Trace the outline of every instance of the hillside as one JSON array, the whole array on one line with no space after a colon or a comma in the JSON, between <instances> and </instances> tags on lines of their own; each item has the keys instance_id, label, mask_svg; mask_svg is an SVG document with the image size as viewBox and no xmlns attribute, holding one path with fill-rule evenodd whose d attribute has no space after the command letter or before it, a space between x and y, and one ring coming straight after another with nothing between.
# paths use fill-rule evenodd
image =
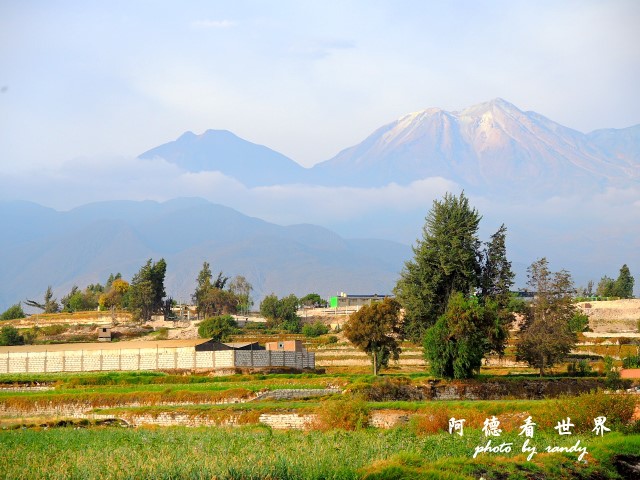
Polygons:
<instances>
[{"instance_id":1,"label":"hillside","mask_svg":"<svg viewBox=\"0 0 640 480\"><path fill-rule=\"evenodd\" d=\"M197 275L204 261L208 261L214 273L221 271L230 276L244 275L254 287L253 298L257 304L263 296L273 292L281 296L293 293L301 296L314 291L326 297L338 291L389 293L404 262L411 255L410 247L391 241L346 239L325 228L312 225L281 226L244 215L235 210L200 199L179 199L166 202L104 202L86 205L67 212L60 212L24 202L0 203L0 222L13 225L14 234L0 238L0 311L26 298L40 298L49 284L58 298L68 293L73 285L83 287L91 283L104 283L111 273L121 272L125 279L130 279L148 258L165 258L168 265L166 283L167 294L178 300L189 301Z\"/></svg>"}]
</instances>

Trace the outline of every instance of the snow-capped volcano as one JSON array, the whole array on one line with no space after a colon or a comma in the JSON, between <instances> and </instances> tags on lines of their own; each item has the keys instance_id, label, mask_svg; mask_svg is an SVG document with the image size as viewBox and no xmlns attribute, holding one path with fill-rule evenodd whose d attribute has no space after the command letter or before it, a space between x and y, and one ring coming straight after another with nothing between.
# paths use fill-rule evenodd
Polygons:
<instances>
[{"instance_id":1,"label":"snow-capped volcano","mask_svg":"<svg viewBox=\"0 0 640 480\"><path fill-rule=\"evenodd\" d=\"M570 190L576 188L590 188L610 182L626 181L640 178L640 129L624 129L629 131L607 131L607 134L589 136L556 123L534 112L524 112L505 100L496 99L455 112L448 112L434 107L409 114L377 130L360 144L342 151L335 157L314 167L316 180L330 175L335 183L365 186L379 186L393 182L404 184L423 178L438 176L453 180L468 188L493 191L536 192L543 190ZM619 142L626 148L624 161L598 143L593 139L606 137L607 145L616 146L617 132L625 132L626 142ZM635 137L636 148L629 147ZM331 175L334 170L341 175Z\"/></svg>"}]
</instances>

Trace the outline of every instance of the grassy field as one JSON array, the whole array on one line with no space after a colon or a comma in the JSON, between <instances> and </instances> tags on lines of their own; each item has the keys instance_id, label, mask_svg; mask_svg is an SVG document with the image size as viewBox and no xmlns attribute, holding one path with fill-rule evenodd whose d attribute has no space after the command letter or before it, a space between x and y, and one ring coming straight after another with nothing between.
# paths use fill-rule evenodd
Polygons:
<instances>
[{"instance_id":1,"label":"grassy field","mask_svg":"<svg viewBox=\"0 0 640 480\"><path fill-rule=\"evenodd\" d=\"M385 431L370 429L347 431L276 432L264 427L216 428L195 428L130 429L110 427L98 429L59 428L40 431L22 430L0 432L0 470L7 479L31 478L50 479L297 479L421 478L478 479L481 475L485 478L567 478L569 471L573 478L617 478L611 460L613 454L636 454L640 449L640 435L624 436L614 433L602 438L587 434L563 438L550 434L537 434L532 443L541 451L548 446L570 447L579 442L589 453L578 461L580 452L563 454L537 453L529 462L521 451L523 440L514 433L494 439L493 444L513 443L510 453L480 453L473 459L478 446L485 446L488 441L480 430L468 430L463 437L447 434L419 435L410 428L397 428Z\"/></svg>"},{"instance_id":2,"label":"grassy field","mask_svg":"<svg viewBox=\"0 0 640 480\"><path fill-rule=\"evenodd\" d=\"M0 478L18 479L360 479L502 479L625 478L615 467L619 455L637 455L640 450L640 422L631 420L638 401L637 396L597 393L540 400L459 401L388 400L389 388L397 398L430 384L433 379L424 371L408 374L386 375L381 379L351 371L343 374L262 374L219 377L148 372L0 375L0 384L9 387L47 386L53 390L41 391L0 390L0 405L32 411L25 415L0 415ZM133 415L157 415L169 413L218 419L242 413L250 424L236 427L151 427L128 428L85 419L59 421L64 417L34 415L34 405L83 403L92 412L125 419ZM293 400L264 400L216 405L218 400L253 395L257 392L284 389L317 389L337 386L353 393ZM257 423L261 413L315 414L319 420L311 431L278 431ZM373 415L383 412L400 412L410 420L389 430L363 427ZM517 434L527 415L537 424L534 438L530 442L538 451L529 461L522 451L525 438ZM481 430L486 419L495 415L501 421L501 436L488 438ZM522 382L536 379L535 375L481 376L478 381ZM605 415L610 432L599 438L592 430L594 416ZM464 436L448 433L449 418L465 419ZM553 427L568 416L574 425L572 435L561 436ZM491 440L491 447L512 443L510 451L476 452ZM576 453L544 453L546 446L570 448L580 442ZM579 459L583 447L589 452Z\"/></svg>"}]
</instances>

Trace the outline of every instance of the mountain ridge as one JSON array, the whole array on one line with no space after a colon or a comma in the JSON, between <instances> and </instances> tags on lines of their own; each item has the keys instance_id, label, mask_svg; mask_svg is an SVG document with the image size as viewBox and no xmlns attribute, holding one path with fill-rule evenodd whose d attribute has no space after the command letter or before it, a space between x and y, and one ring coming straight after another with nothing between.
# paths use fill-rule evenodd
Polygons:
<instances>
[{"instance_id":1,"label":"mountain ridge","mask_svg":"<svg viewBox=\"0 0 640 480\"><path fill-rule=\"evenodd\" d=\"M532 197L578 192L587 189L601 190L609 186L622 186L640 180L640 124L622 129L600 129L586 133L564 126L534 111L524 111L501 97L454 111L433 107L409 113L376 129L359 143L340 151L333 157L308 168L266 147L248 142L225 130L208 130L199 136L188 131L177 139L141 154L140 158L160 157L190 172L217 171L251 188L263 186L294 184L375 188L391 184L406 185L425 178L440 177L454 182L470 192L493 197L517 195Z\"/></svg>"},{"instance_id":2,"label":"mountain ridge","mask_svg":"<svg viewBox=\"0 0 640 480\"><path fill-rule=\"evenodd\" d=\"M188 302L195 287L197 275L204 261L210 262L213 270L233 276L244 275L255 287L253 298L258 302L264 296L272 292L281 296L293 293L301 296L313 291L325 296L341 291L369 291L373 293L389 293L404 262L411 254L410 246L388 241L347 239L324 227L305 224L282 226L244 215L231 208L194 198L163 202L135 201L95 202L64 212L44 208L40 209L24 202L21 210L16 203L0 202L0 221L4 223L10 216L17 231L26 228L30 241L14 243L5 242L0 252L3 268L0 272L0 312L17 302L41 297L48 285L52 285L57 298L62 298L75 284L82 288L91 283L104 283L110 273L121 272L128 281L149 258L167 260L167 294ZM36 219L29 213L46 211L60 228L54 229L28 228Z\"/></svg>"}]
</instances>

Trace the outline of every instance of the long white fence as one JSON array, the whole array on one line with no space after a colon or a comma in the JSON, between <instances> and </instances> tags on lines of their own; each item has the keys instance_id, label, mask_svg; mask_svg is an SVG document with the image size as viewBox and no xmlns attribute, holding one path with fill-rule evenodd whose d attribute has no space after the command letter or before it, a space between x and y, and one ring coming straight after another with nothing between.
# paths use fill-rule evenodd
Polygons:
<instances>
[{"instance_id":1,"label":"long white fence","mask_svg":"<svg viewBox=\"0 0 640 480\"><path fill-rule=\"evenodd\" d=\"M227 369L237 367L262 367L279 366L299 369L315 367L315 353L259 350L250 351L234 350L210 351L196 351L194 347L183 348L66 350L25 352L0 352L0 373L38 373L61 372L110 371L164 370Z\"/></svg>"}]
</instances>

